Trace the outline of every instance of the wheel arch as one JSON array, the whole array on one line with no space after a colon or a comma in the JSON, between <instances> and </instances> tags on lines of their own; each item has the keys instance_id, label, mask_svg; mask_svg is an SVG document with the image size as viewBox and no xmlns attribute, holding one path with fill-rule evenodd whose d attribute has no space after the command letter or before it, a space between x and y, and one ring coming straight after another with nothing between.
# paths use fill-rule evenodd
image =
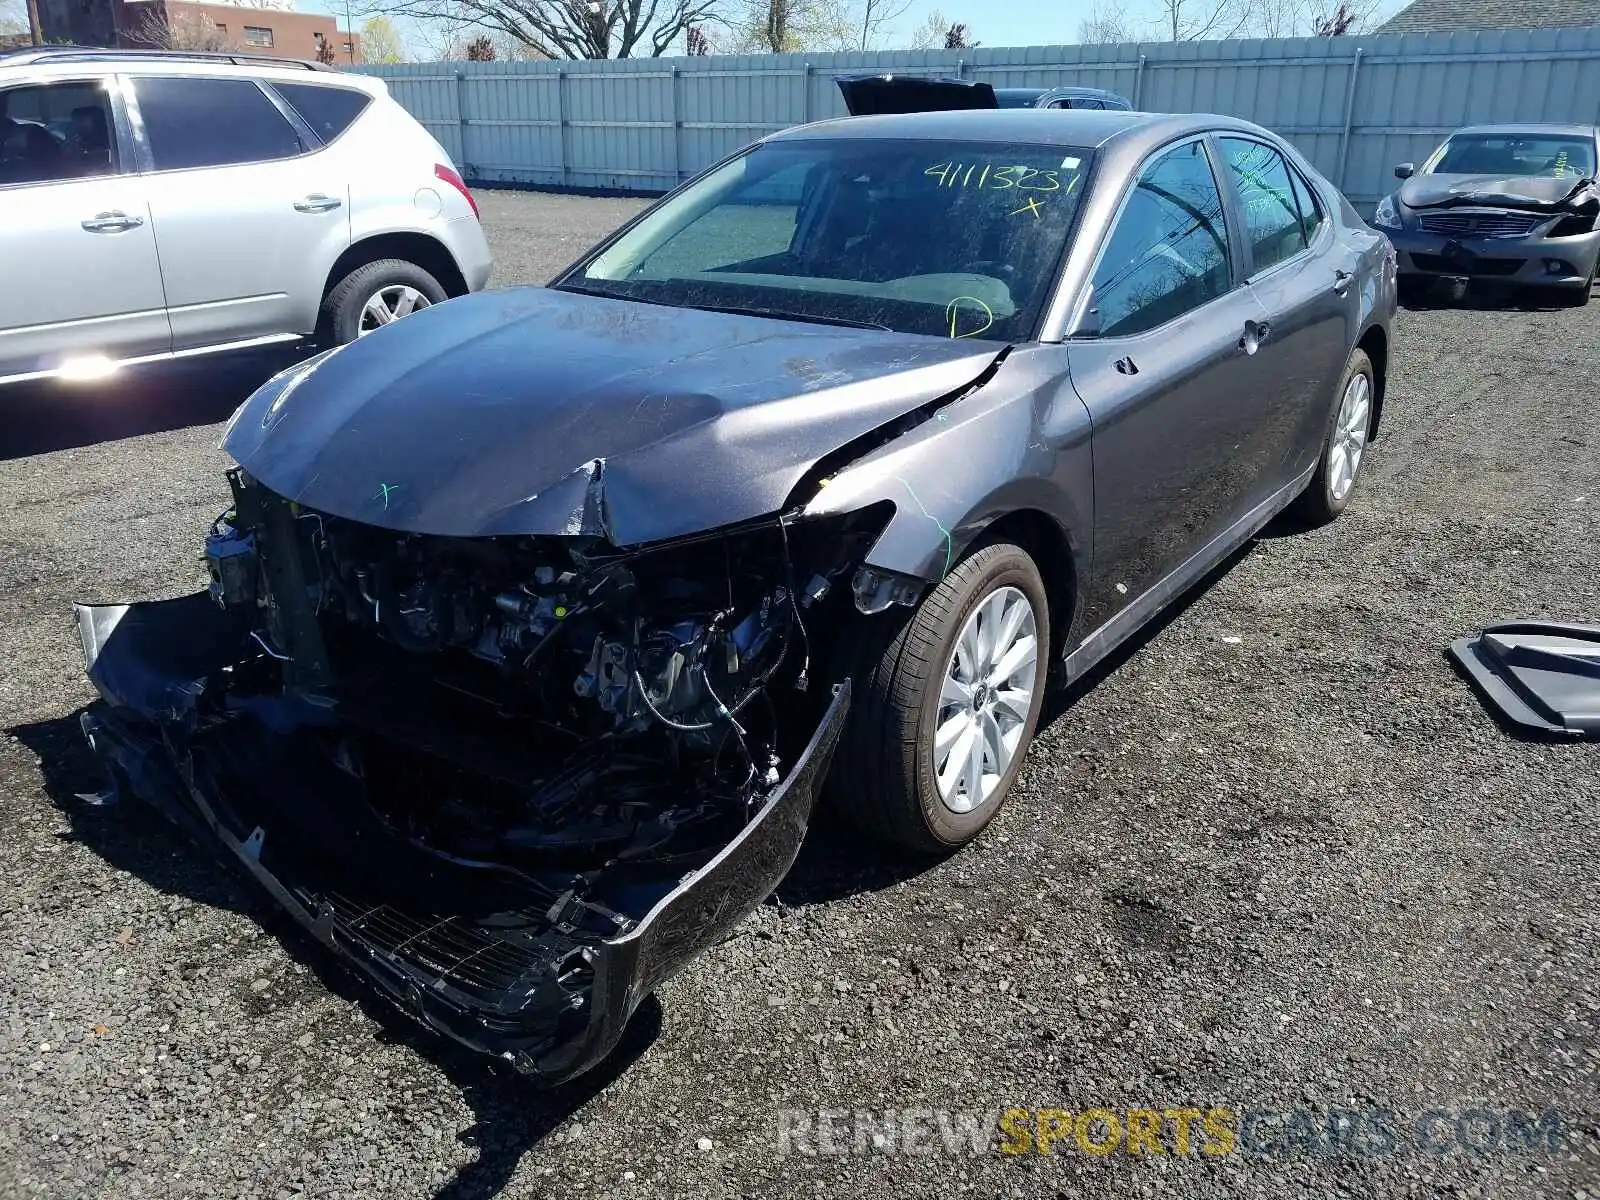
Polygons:
<instances>
[{"instance_id":1,"label":"wheel arch","mask_svg":"<svg viewBox=\"0 0 1600 1200\"><path fill-rule=\"evenodd\" d=\"M997 513L976 529L957 553L957 558L964 557L982 545L1008 542L1019 546L1032 558L1044 582L1048 600L1053 662L1062 647L1069 644L1069 634L1076 611L1079 593L1079 543L1057 519L1039 507L1014 507Z\"/></svg>"},{"instance_id":2,"label":"wheel arch","mask_svg":"<svg viewBox=\"0 0 1600 1200\"><path fill-rule=\"evenodd\" d=\"M443 242L429 235L412 231L394 231L366 236L348 246L334 263L325 280L322 294L325 298L333 288L350 273L373 262L385 259L399 259L413 263L435 277L450 298L466 295L469 289L462 272L453 255Z\"/></svg>"}]
</instances>

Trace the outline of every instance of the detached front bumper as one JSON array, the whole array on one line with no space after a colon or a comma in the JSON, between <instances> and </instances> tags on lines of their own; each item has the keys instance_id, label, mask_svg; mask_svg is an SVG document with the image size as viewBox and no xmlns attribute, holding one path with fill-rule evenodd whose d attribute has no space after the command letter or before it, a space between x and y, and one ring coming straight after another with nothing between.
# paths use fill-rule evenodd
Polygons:
<instances>
[{"instance_id":1,"label":"detached front bumper","mask_svg":"<svg viewBox=\"0 0 1600 1200\"><path fill-rule=\"evenodd\" d=\"M593 938L579 947L561 939L588 919L581 904L529 907L513 871L490 864L445 860L401 838L366 807L352 778L258 714L240 713L221 720L197 718L209 678L248 652L246 628L201 593L176 600L111 607L77 606L78 623L91 679L105 700L84 714L84 731L114 782L158 807L194 835L213 838L301 924L413 1019L474 1050L500 1058L545 1083L560 1083L597 1064L615 1046L635 1008L650 993L727 934L769 895L794 862L849 709L849 681L839 684L806 748L757 813L707 863L665 883L644 915L616 937Z\"/></svg>"},{"instance_id":2,"label":"detached front bumper","mask_svg":"<svg viewBox=\"0 0 1600 1200\"><path fill-rule=\"evenodd\" d=\"M1600 254L1600 231L1568 237L1484 238L1455 238L1409 229L1383 229L1397 251L1399 275L1411 279L1467 278L1524 286L1580 287L1588 284Z\"/></svg>"}]
</instances>

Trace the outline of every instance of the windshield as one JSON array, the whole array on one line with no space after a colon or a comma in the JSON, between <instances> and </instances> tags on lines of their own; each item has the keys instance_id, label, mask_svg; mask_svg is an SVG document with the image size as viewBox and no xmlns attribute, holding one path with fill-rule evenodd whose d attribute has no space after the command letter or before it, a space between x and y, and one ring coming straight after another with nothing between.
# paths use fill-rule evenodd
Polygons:
<instances>
[{"instance_id":1,"label":"windshield","mask_svg":"<svg viewBox=\"0 0 1600 1200\"><path fill-rule=\"evenodd\" d=\"M946 337L1025 341L1049 294L1082 192L1090 152L1058 147L921 140L808 140L765 144L714 171L658 205L609 247L560 281L557 287L651 302L865 326Z\"/></svg>"},{"instance_id":2,"label":"windshield","mask_svg":"<svg viewBox=\"0 0 1600 1200\"><path fill-rule=\"evenodd\" d=\"M1453 136L1436 154L1426 171L1436 174L1492 175L1506 177L1548 176L1558 178L1589 178L1595 175L1595 144L1593 140L1577 136L1547 135L1474 134Z\"/></svg>"}]
</instances>

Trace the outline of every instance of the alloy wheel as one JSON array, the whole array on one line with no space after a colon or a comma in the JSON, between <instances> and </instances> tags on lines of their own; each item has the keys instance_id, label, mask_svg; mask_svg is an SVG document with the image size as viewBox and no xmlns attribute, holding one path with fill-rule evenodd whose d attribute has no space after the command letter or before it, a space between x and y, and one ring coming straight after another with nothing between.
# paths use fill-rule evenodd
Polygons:
<instances>
[{"instance_id":1,"label":"alloy wheel","mask_svg":"<svg viewBox=\"0 0 1600 1200\"><path fill-rule=\"evenodd\" d=\"M1328 449L1328 479L1331 496L1335 503L1341 503L1352 490L1370 432L1372 387L1370 378L1364 373L1359 371L1351 377L1346 386Z\"/></svg>"},{"instance_id":2,"label":"alloy wheel","mask_svg":"<svg viewBox=\"0 0 1600 1200\"><path fill-rule=\"evenodd\" d=\"M414 287L404 284L395 284L381 288L370 297L363 306L357 337L364 336L376 329L429 306L430 302L426 295Z\"/></svg>"},{"instance_id":3,"label":"alloy wheel","mask_svg":"<svg viewBox=\"0 0 1600 1200\"><path fill-rule=\"evenodd\" d=\"M942 804L953 813L966 814L990 800L1021 745L1038 680L1038 637L1034 608L1023 591L1007 585L992 592L973 609L958 635L943 674L932 748L933 765Z\"/></svg>"}]
</instances>

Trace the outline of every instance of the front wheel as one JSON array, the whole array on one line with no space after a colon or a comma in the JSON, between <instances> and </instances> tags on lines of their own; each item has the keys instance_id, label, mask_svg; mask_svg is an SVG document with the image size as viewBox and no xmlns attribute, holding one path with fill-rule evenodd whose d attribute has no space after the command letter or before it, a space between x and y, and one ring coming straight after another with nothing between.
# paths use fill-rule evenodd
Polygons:
<instances>
[{"instance_id":1,"label":"front wheel","mask_svg":"<svg viewBox=\"0 0 1600 1200\"><path fill-rule=\"evenodd\" d=\"M1357 349L1352 352L1341 381L1338 397L1322 448L1317 470L1307 489L1296 501L1295 512L1309 527L1330 523L1344 512L1349 503L1365 458L1375 412L1376 380L1372 363L1364 351Z\"/></svg>"},{"instance_id":2,"label":"front wheel","mask_svg":"<svg viewBox=\"0 0 1600 1200\"><path fill-rule=\"evenodd\" d=\"M323 344L329 346L344 345L397 320L447 299L447 293L434 276L416 264L401 259L385 259L363 265L348 273L328 291L321 308L319 330Z\"/></svg>"},{"instance_id":3,"label":"front wheel","mask_svg":"<svg viewBox=\"0 0 1600 1200\"><path fill-rule=\"evenodd\" d=\"M916 853L946 853L971 841L996 816L1015 780L1038 721L1047 675L1050 638L1047 595L1036 563L1020 546L997 542L981 547L955 566L910 615L857 618L843 646L844 667L856 681L855 705L828 782L831 802L848 820L891 846Z\"/></svg>"}]
</instances>

